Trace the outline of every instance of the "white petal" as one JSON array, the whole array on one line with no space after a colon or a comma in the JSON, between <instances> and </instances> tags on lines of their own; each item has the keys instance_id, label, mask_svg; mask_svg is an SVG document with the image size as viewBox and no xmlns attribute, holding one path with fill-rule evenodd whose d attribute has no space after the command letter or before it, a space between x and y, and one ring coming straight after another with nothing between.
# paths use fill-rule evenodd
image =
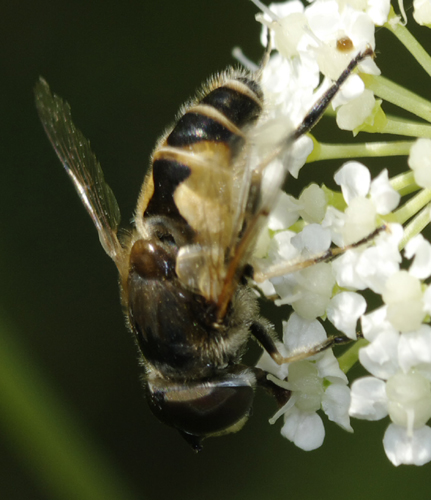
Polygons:
<instances>
[{"instance_id":1,"label":"white petal","mask_svg":"<svg viewBox=\"0 0 431 500\"><path fill-rule=\"evenodd\" d=\"M295 273L296 285L295 290L296 298L291 303L296 313L308 320L312 320L320 316L324 315L332 295L332 291L335 284L335 279L333 275L331 264L322 262Z\"/></svg>"},{"instance_id":2,"label":"white petal","mask_svg":"<svg viewBox=\"0 0 431 500\"><path fill-rule=\"evenodd\" d=\"M428 286L425 290L423 296L424 307L424 311L428 313L429 314L431 314L431 286Z\"/></svg>"},{"instance_id":3,"label":"white petal","mask_svg":"<svg viewBox=\"0 0 431 500\"><path fill-rule=\"evenodd\" d=\"M311 138L307 136L302 136L294 143L289 152L289 159L288 168L289 172L295 179L298 177L299 171L305 163L307 158L313 150L313 142Z\"/></svg>"},{"instance_id":4,"label":"white petal","mask_svg":"<svg viewBox=\"0 0 431 500\"><path fill-rule=\"evenodd\" d=\"M291 240L292 244L298 249L304 257L314 256L317 254L325 252L330 246L331 240L330 230L318 224L309 224Z\"/></svg>"},{"instance_id":5,"label":"white petal","mask_svg":"<svg viewBox=\"0 0 431 500\"><path fill-rule=\"evenodd\" d=\"M370 235L376 227L376 209L372 201L367 198L357 196L351 200L349 205L345 211L345 223L343 229L343 237L346 245L357 242L362 239Z\"/></svg>"},{"instance_id":6,"label":"white petal","mask_svg":"<svg viewBox=\"0 0 431 500\"><path fill-rule=\"evenodd\" d=\"M332 350L328 349L319 355L319 357L316 363L319 375L322 379L325 378L335 383L340 383L347 384L348 380L346 375L340 368L339 363Z\"/></svg>"},{"instance_id":7,"label":"white petal","mask_svg":"<svg viewBox=\"0 0 431 500\"><path fill-rule=\"evenodd\" d=\"M318 185L313 183L304 189L299 197L299 201L302 206L300 213L301 217L308 223L314 222L317 223L321 223L325 215L327 204L325 193Z\"/></svg>"},{"instance_id":8,"label":"white petal","mask_svg":"<svg viewBox=\"0 0 431 500\"><path fill-rule=\"evenodd\" d=\"M363 197L367 195L370 187L371 177L369 170L362 164L356 161L349 161L342 166L334 175L334 179L337 184L341 186L342 192L347 204L349 204L354 198L359 196Z\"/></svg>"},{"instance_id":9,"label":"white petal","mask_svg":"<svg viewBox=\"0 0 431 500\"><path fill-rule=\"evenodd\" d=\"M382 331L369 345L359 350L359 359L362 365L373 375L378 378L387 379L393 375L399 370L398 357L398 350L400 335L397 331Z\"/></svg>"},{"instance_id":10,"label":"white petal","mask_svg":"<svg viewBox=\"0 0 431 500\"><path fill-rule=\"evenodd\" d=\"M388 408L389 416L393 423L406 428L409 435L412 435L413 431L424 426L431 419L431 386L430 381L417 371L406 373L399 372L386 381L386 392L388 399Z\"/></svg>"},{"instance_id":11,"label":"white petal","mask_svg":"<svg viewBox=\"0 0 431 500\"><path fill-rule=\"evenodd\" d=\"M418 279L412 276L406 270L402 270L389 277L386 283L385 290L382 295L383 300L387 305L387 319L391 322L394 327L402 332L418 330L425 315L423 307L421 283Z\"/></svg>"},{"instance_id":12,"label":"white petal","mask_svg":"<svg viewBox=\"0 0 431 500\"><path fill-rule=\"evenodd\" d=\"M413 16L416 22L420 25L424 25L429 27L431 24L431 2L428 0L414 0L413 4L414 8Z\"/></svg>"},{"instance_id":13,"label":"white petal","mask_svg":"<svg viewBox=\"0 0 431 500\"><path fill-rule=\"evenodd\" d=\"M325 431L321 418L315 413L306 413L293 408L291 412L285 416L285 422L281 430L281 434L292 442L298 447L306 451L310 451L319 448L323 443Z\"/></svg>"},{"instance_id":14,"label":"white petal","mask_svg":"<svg viewBox=\"0 0 431 500\"><path fill-rule=\"evenodd\" d=\"M306 9L305 13L310 26L315 35L323 41L327 41L335 38L336 34L341 27L340 23L341 21L339 11L339 6L337 2L333 0L329 0L326 2L315 2Z\"/></svg>"},{"instance_id":15,"label":"white petal","mask_svg":"<svg viewBox=\"0 0 431 500\"><path fill-rule=\"evenodd\" d=\"M361 113L358 109L362 103L365 86L359 75L350 75L342 87L340 92L336 94L331 104L334 110L339 107L336 117L336 122L340 129L345 130L352 130L363 123L364 119L371 113L374 105L374 97L371 91L373 101L370 108L365 113ZM339 75L340 71L337 71L337 75ZM344 64L344 68L348 65ZM326 74L323 70L322 73Z\"/></svg>"},{"instance_id":16,"label":"white petal","mask_svg":"<svg viewBox=\"0 0 431 500\"><path fill-rule=\"evenodd\" d=\"M420 138L415 142L411 148L408 163L414 174L415 181L420 187L431 188L431 139Z\"/></svg>"},{"instance_id":17,"label":"white petal","mask_svg":"<svg viewBox=\"0 0 431 500\"><path fill-rule=\"evenodd\" d=\"M276 294L276 293L275 289L273 285L269 280L266 280L258 285L260 289L265 296L272 296Z\"/></svg>"},{"instance_id":18,"label":"white petal","mask_svg":"<svg viewBox=\"0 0 431 500\"><path fill-rule=\"evenodd\" d=\"M269 249L269 255L271 258L271 250L275 251L281 259L286 261L293 260L299 257L298 250L292 245L291 239L297 234L293 232L288 230L279 232L275 235L273 239L273 243L274 247Z\"/></svg>"},{"instance_id":19,"label":"white petal","mask_svg":"<svg viewBox=\"0 0 431 500\"><path fill-rule=\"evenodd\" d=\"M272 210L268 220L268 227L272 230L285 230L295 223L299 216L299 211L301 207L300 203L292 197L283 192L281 192L276 204Z\"/></svg>"},{"instance_id":20,"label":"white petal","mask_svg":"<svg viewBox=\"0 0 431 500\"><path fill-rule=\"evenodd\" d=\"M349 288L358 290L362 290L366 288L366 283L357 271L357 265L361 257L361 253L355 250L349 250L332 262L332 264L336 280L340 288Z\"/></svg>"},{"instance_id":21,"label":"white petal","mask_svg":"<svg viewBox=\"0 0 431 500\"><path fill-rule=\"evenodd\" d=\"M397 332L394 328L386 318L387 312L386 306L383 306L366 315L361 317L362 332L364 336L368 341L372 342L380 333L387 332Z\"/></svg>"},{"instance_id":22,"label":"white petal","mask_svg":"<svg viewBox=\"0 0 431 500\"><path fill-rule=\"evenodd\" d=\"M418 331L404 333L401 337L399 342L398 351L399 362L402 369L406 373L413 367L423 364L431 365L431 327L427 325L421 325Z\"/></svg>"},{"instance_id":23,"label":"white petal","mask_svg":"<svg viewBox=\"0 0 431 500\"><path fill-rule=\"evenodd\" d=\"M270 10L280 18L284 18L290 14L304 11L304 7L302 3L298 0L293 0L280 3L273 3L269 5ZM263 46L266 47L267 43L267 29L265 25L262 28L261 35L260 39ZM269 21L271 20L267 14L264 14L264 18Z\"/></svg>"},{"instance_id":24,"label":"white petal","mask_svg":"<svg viewBox=\"0 0 431 500\"><path fill-rule=\"evenodd\" d=\"M326 227L330 229L331 233L331 239L336 245L340 247L344 246L344 243L342 233L344 225L345 217L344 213L334 208L333 206L329 205L326 212L325 216L322 222L322 227Z\"/></svg>"},{"instance_id":25,"label":"white petal","mask_svg":"<svg viewBox=\"0 0 431 500\"><path fill-rule=\"evenodd\" d=\"M327 311L328 319L333 323L336 328L344 333L351 339L356 340L356 327L359 317L365 312L367 304L364 298L357 293L351 292L341 292L331 299Z\"/></svg>"},{"instance_id":26,"label":"white petal","mask_svg":"<svg viewBox=\"0 0 431 500\"><path fill-rule=\"evenodd\" d=\"M426 279L431 276L431 244L420 234L409 240L405 248L405 255L408 260L415 256L414 260L410 267L409 272L414 277L421 279Z\"/></svg>"},{"instance_id":27,"label":"white petal","mask_svg":"<svg viewBox=\"0 0 431 500\"><path fill-rule=\"evenodd\" d=\"M407 430L403 427L397 426L394 424L390 424L384 436L383 443L386 454L391 462L396 466L403 464L423 465L431 461L431 429L428 425L414 431L412 436L408 435Z\"/></svg>"},{"instance_id":28,"label":"white petal","mask_svg":"<svg viewBox=\"0 0 431 500\"><path fill-rule=\"evenodd\" d=\"M374 246L371 246L360 252L360 256L356 265L355 270L359 276L371 290L381 295L385 289L387 280L395 273L399 270L399 265L401 261L401 255L398 249L399 242L401 241L403 234L402 226L397 224L390 224L388 232L383 232L376 238Z\"/></svg>"},{"instance_id":29,"label":"white petal","mask_svg":"<svg viewBox=\"0 0 431 500\"><path fill-rule=\"evenodd\" d=\"M316 320L307 320L295 313L292 313L287 322L283 322L283 342L289 352L293 351L299 348L302 349L308 346L312 346L324 341L327 337L325 330L321 323Z\"/></svg>"},{"instance_id":30,"label":"white petal","mask_svg":"<svg viewBox=\"0 0 431 500\"><path fill-rule=\"evenodd\" d=\"M359 96L349 101L338 109L336 119L336 123L341 130L348 130L352 131L361 126L372 113L375 105L375 98L373 92L366 88ZM356 77L360 79L358 75L355 75Z\"/></svg>"},{"instance_id":31,"label":"white petal","mask_svg":"<svg viewBox=\"0 0 431 500\"><path fill-rule=\"evenodd\" d=\"M281 380L285 380L288 375L288 365L286 364L278 365L270 356L266 351L263 351L261 356L257 363L256 362L256 367L261 369L273 375ZM276 342L277 350L285 357L289 355L284 345L280 342Z\"/></svg>"},{"instance_id":32,"label":"white petal","mask_svg":"<svg viewBox=\"0 0 431 500\"><path fill-rule=\"evenodd\" d=\"M388 400L386 395L385 384L384 382L373 377L364 377L353 382L351 389L351 402L349 410L350 416L357 418L369 420L373 421L383 419L388 413L387 406Z\"/></svg>"},{"instance_id":33,"label":"white petal","mask_svg":"<svg viewBox=\"0 0 431 500\"><path fill-rule=\"evenodd\" d=\"M330 420L335 422L349 432L354 432L350 424L349 413L348 414L351 399L350 395L350 391L347 386L340 384L332 384L327 389L322 399L322 408Z\"/></svg>"},{"instance_id":34,"label":"white petal","mask_svg":"<svg viewBox=\"0 0 431 500\"><path fill-rule=\"evenodd\" d=\"M371 18L375 25L381 26L387 21L390 8L390 0L373 0L368 2L368 6L367 13Z\"/></svg>"},{"instance_id":35,"label":"white petal","mask_svg":"<svg viewBox=\"0 0 431 500\"><path fill-rule=\"evenodd\" d=\"M370 195L378 214L385 215L391 212L398 206L400 199L400 195L392 187L389 182L388 175L388 171L385 169L371 182Z\"/></svg>"}]
</instances>

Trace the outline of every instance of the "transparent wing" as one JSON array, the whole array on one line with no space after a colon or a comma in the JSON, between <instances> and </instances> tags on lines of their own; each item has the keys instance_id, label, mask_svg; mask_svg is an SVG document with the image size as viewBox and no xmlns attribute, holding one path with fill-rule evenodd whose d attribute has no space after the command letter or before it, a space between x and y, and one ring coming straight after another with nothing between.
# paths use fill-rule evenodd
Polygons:
<instances>
[{"instance_id":1,"label":"transparent wing","mask_svg":"<svg viewBox=\"0 0 431 500\"><path fill-rule=\"evenodd\" d=\"M212 144L205 155L201 152L197 157L189 159L187 163L191 170L191 174L177 189L174 196L175 202L181 214L194 229L196 234L193 244L181 247L177 259L176 271L179 277L184 284L200 293L208 299L216 303L221 292L226 274L226 256L232 244L233 234L239 234L234 230L236 212L238 201L234 179L235 173L229 160L230 150L226 144Z\"/></svg>"},{"instance_id":2,"label":"transparent wing","mask_svg":"<svg viewBox=\"0 0 431 500\"><path fill-rule=\"evenodd\" d=\"M176 271L179 278L185 285L218 305L219 315L223 317L225 310L231 299L243 274L245 265L249 263L258 235L276 199L285 176L280 167L262 191L263 175L266 171L266 166L254 166L250 160L253 156L251 144L247 144L243 151L233 162L230 158L231 150L228 144L212 144L207 152L200 151L196 157L187 158L187 164L191 170L191 174L177 189L174 196L175 202L181 214L197 233L193 244L181 246L177 259Z\"/></svg>"},{"instance_id":3,"label":"transparent wing","mask_svg":"<svg viewBox=\"0 0 431 500\"><path fill-rule=\"evenodd\" d=\"M49 86L41 77L35 88L35 96L38 113L44 128L59 158L72 181L79 196L95 225L98 232L100 241L105 251L114 261L118 267L121 259L122 248L117 237L117 230L120 220L120 211L114 195L111 189L105 181L102 169L94 154L91 150L90 143L75 126L72 120L69 105L59 97L51 93Z\"/></svg>"},{"instance_id":4,"label":"transparent wing","mask_svg":"<svg viewBox=\"0 0 431 500\"><path fill-rule=\"evenodd\" d=\"M252 257L258 237L268 217L278 198L287 175L287 170L290 141L288 141L282 160L276 154L267 161L260 161L257 165L253 165L254 149L251 142L245 153L246 162L242 172L242 180L237 201L238 209L234 218L233 227L235 231L232 235L232 242L225 257L225 274L222 287L217 301L219 314L223 316L242 277L246 265L252 263Z\"/></svg>"}]
</instances>

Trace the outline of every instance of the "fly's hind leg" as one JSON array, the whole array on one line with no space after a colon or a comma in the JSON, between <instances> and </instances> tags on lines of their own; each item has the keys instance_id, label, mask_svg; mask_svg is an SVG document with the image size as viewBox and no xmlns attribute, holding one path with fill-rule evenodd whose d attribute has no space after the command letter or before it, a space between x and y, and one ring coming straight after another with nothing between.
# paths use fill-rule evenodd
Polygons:
<instances>
[{"instance_id":1,"label":"fly's hind leg","mask_svg":"<svg viewBox=\"0 0 431 500\"><path fill-rule=\"evenodd\" d=\"M312 266L322 262L329 262L343 254L348 250L356 248L371 242L382 232L388 230L387 226L384 225L377 228L367 236L356 242L339 248L330 248L326 251L310 258L296 261L288 261L270 266L264 269L257 266L253 266L253 278L256 283L261 283L269 279L286 275Z\"/></svg>"},{"instance_id":2,"label":"fly's hind leg","mask_svg":"<svg viewBox=\"0 0 431 500\"><path fill-rule=\"evenodd\" d=\"M287 357L283 356L278 349L274 339L267 328L262 323L254 322L251 326L250 331L253 336L278 365L304 360L336 345L342 345L354 341L345 335L335 336L330 336L322 342L308 347L303 350L298 351Z\"/></svg>"},{"instance_id":3,"label":"fly's hind leg","mask_svg":"<svg viewBox=\"0 0 431 500\"><path fill-rule=\"evenodd\" d=\"M285 358L279 351L271 334L269 328L266 328L264 324L256 321L251 326L250 331L255 338L268 353L275 362L280 365L284 363L305 359L333 346L352 341L344 336L337 337L335 336L327 339L323 342L313 346L307 350ZM291 391L284 386L281 380L261 368L253 367L252 370L256 378L256 386L262 388L274 398L279 409L285 406L291 396Z\"/></svg>"}]
</instances>

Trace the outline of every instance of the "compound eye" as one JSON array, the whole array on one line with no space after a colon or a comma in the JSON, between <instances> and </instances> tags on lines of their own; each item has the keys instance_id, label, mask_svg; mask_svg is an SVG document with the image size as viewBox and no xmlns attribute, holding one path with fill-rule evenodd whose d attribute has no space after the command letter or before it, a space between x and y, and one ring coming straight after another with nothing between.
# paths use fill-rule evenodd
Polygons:
<instances>
[{"instance_id":1,"label":"compound eye","mask_svg":"<svg viewBox=\"0 0 431 500\"><path fill-rule=\"evenodd\" d=\"M179 430L196 451L200 451L200 440L211 435L234 432L240 429L247 419L251 411L254 394L252 381L241 377L233 377L215 382L164 385L164 386L148 383L148 402L153 413L163 422Z\"/></svg>"}]
</instances>

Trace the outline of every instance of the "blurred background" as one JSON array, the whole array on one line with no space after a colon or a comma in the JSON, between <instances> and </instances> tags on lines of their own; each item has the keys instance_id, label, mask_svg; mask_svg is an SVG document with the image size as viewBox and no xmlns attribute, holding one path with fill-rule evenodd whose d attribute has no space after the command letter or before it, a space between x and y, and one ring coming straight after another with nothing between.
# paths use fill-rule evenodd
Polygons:
<instances>
[{"instance_id":1,"label":"blurred background","mask_svg":"<svg viewBox=\"0 0 431 500\"><path fill-rule=\"evenodd\" d=\"M263 394L256 394L253 417L239 434L205 441L204 451L196 456L176 432L162 425L149 413L140 384L134 344L124 325L118 298L116 269L99 245L96 231L48 142L35 110L32 89L40 74L49 82L52 90L71 104L74 121L90 141L121 207L123 224L129 224L154 143L184 102L207 77L233 63L231 48L239 45L252 60L260 59L259 26L254 19L256 8L247 0L185 1L104 0L32 1L2 2L0 21L0 160L1 225L0 252L1 285L0 294L0 497L6 500L107 499L107 494L96 488L91 494L84 484L88 475L99 476L113 499L197 499L314 498L349 499L429 498L429 466L395 468L387 461L381 441L388 422L353 422L355 434L349 435L325 419L326 441L320 450L304 453L279 435L280 422L270 427L267 422L274 410L274 403ZM387 76L429 98L429 81L410 59L402 46L384 29L377 36L379 52L377 62ZM325 162L303 168L299 182L292 181L288 189L297 195L311 180L330 184L334 169L342 163ZM396 159L365 161L376 175L385 166L396 168ZM431 47L429 33L412 23L408 24L428 51ZM43 426L71 429L71 436L45 437ZM331 142L330 119L314 131L318 138ZM48 450L57 448L66 460L76 461L61 474L62 459L53 459ZM29 415L31 403L42 407L42 414ZM249 360L254 363L260 353L252 345ZM77 471L74 483L69 474L74 466ZM75 444L85 455L74 454Z\"/></svg>"}]
</instances>

